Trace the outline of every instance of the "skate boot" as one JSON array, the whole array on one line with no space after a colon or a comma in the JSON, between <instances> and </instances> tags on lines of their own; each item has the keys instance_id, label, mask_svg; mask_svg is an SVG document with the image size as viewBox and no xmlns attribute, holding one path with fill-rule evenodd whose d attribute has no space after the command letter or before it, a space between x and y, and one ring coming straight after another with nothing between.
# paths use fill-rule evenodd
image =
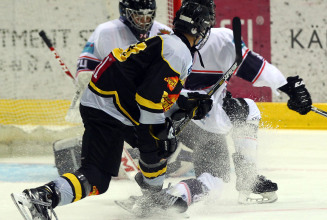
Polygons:
<instances>
[{"instance_id":1,"label":"skate boot","mask_svg":"<svg viewBox=\"0 0 327 220\"><path fill-rule=\"evenodd\" d=\"M151 186L144 182L142 174L138 173L135 177L136 182L138 183L141 188L143 195L138 198L135 198L134 204L132 207L132 213L139 217L144 217L168 210L168 209L174 212L181 213L185 212L188 208L187 204L181 197L177 195L178 192L170 194L166 193L166 189L162 191L162 186Z\"/></svg>"},{"instance_id":2,"label":"skate boot","mask_svg":"<svg viewBox=\"0 0 327 220\"><path fill-rule=\"evenodd\" d=\"M257 174L256 170L256 166L254 163L250 163L244 159L244 156L238 153L234 153L233 158L235 166L235 170L237 178L236 181L236 188L239 193L238 204L256 204L271 203L276 202L278 198L276 192L278 189L277 184L272 182L272 181L267 179L263 176Z\"/></svg>"},{"instance_id":3,"label":"skate boot","mask_svg":"<svg viewBox=\"0 0 327 220\"><path fill-rule=\"evenodd\" d=\"M58 220L57 216L53 210L58 204L60 201L60 193L55 187L55 183L51 182L40 187L31 189L25 189L22 194L16 194L12 193L11 196L15 204L25 220L52 220L52 215ZM29 215L25 208L26 206L30 213Z\"/></svg>"}]
</instances>

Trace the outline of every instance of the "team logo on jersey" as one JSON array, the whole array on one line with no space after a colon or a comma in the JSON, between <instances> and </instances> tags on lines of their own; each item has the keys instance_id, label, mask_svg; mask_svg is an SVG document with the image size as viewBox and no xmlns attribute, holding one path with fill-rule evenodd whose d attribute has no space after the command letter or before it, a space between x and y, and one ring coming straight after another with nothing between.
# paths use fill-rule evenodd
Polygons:
<instances>
[{"instance_id":1,"label":"team logo on jersey","mask_svg":"<svg viewBox=\"0 0 327 220\"><path fill-rule=\"evenodd\" d=\"M167 86L171 92L172 91L175 89L175 88L178 82L179 78L176 76L174 77L167 77L163 79L168 83Z\"/></svg>"},{"instance_id":2,"label":"team logo on jersey","mask_svg":"<svg viewBox=\"0 0 327 220\"><path fill-rule=\"evenodd\" d=\"M94 52L94 43L88 42L87 42L83 50L83 54L85 52L93 54Z\"/></svg>"},{"instance_id":3,"label":"team logo on jersey","mask_svg":"<svg viewBox=\"0 0 327 220\"><path fill-rule=\"evenodd\" d=\"M162 103L164 113L165 112L169 110L177 100L179 96L179 94L171 94L164 96L161 101Z\"/></svg>"},{"instance_id":4,"label":"team logo on jersey","mask_svg":"<svg viewBox=\"0 0 327 220\"><path fill-rule=\"evenodd\" d=\"M89 196L95 195L99 195L99 192L96 186L93 186L93 190L89 193Z\"/></svg>"},{"instance_id":5,"label":"team logo on jersey","mask_svg":"<svg viewBox=\"0 0 327 220\"><path fill-rule=\"evenodd\" d=\"M171 34L171 31L164 29L159 29L159 33L158 31L157 35L160 35L169 34L167 35Z\"/></svg>"}]
</instances>

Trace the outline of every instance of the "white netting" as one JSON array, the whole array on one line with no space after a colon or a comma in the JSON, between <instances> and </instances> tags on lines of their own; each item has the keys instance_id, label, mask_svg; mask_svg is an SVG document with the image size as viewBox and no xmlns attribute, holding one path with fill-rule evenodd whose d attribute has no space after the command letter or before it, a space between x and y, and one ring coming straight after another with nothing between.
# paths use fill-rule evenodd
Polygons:
<instances>
[{"instance_id":1,"label":"white netting","mask_svg":"<svg viewBox=\"0 0 327 220\"><path fill-rule=\"evenodd\" d=\"M97 26L102 23L119 17L118 0L92 0L86 1L62 0L19 0L5 1L1 0L0 5L1 22L0 35L0 44L2 55L0 62L1 79L0 84L0 144L4 142L12 142L18 139L32 139L53 140L57 138L64 138L82 133L83 129L81 125L72 124L65 121L65 116L75 91L74 85L69 77L63 73L53 55L38 35L39 31L44 30L52 42L55 48L74 76L78 57L82 51L86 41ZM157 0L157 21L167 24L172 21L171 14L167 12L172 9L172 0ZM34 135L37 131L38 135Z\"/></svg>"}]
</instances>

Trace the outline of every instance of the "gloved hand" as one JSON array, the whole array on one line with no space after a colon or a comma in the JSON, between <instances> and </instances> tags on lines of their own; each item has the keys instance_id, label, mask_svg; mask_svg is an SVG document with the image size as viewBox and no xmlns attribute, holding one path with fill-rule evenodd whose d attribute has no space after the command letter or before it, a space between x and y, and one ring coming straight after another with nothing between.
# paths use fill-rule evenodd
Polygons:
<instances>
[{"instance_id":1,"label":"gloved hand","mask_svg":"<svg viewBox=\"0 0 327 220\"><path fill-rule=\"evenodd\" d=\"M155 124L150 126L150 133L152 136L156 141L156 143L158 151L158 156L162 158L167 158L175 152L177 148L177 142L175 132L172 121L168 118L167 117L164 124Z\"/></svg>"},{"instance_id":2,"label":"gloved hand","mask_svg":"<svg viewBox=\"0 0 327 220\"><path fill-rule=\"evenodd\" d=\"M233 98L231 93L228 91L227 90L226 95L223 100L223 104L222 107L228 116L230 120L233 124L237 124L241 123L246 122L247 118L249 114L249 107L246 101L242 98Z\"/></svg>"},{"instance_id":3,"label":"gloved hand","mask_svg":"<svg viewBox=\"0 0 327 220\"><path fill-rule=\"evenodd\" d=\"M296 76L292 77L288 77L287 80L288 83L283 86L279 88L282 92L286 93L290 98L288 101L287 105L289 109L293 110L301 114L301 115L305 115L309 112L311 111L311 107L312 103L311 97L309 93L305 87L305 85L302 80L299 76Z\"/></svg>"},{"instance_id":4,"label":"gloved hand","mask_svg":"<svg viewBox=\"0 0 327 220\"><path fill-rule=\"evenodd\" d=\"M188 97L181 95L179 97L177 101L178 106L181 110L185 111L185 116L190 116L188 117L194 116L193 119L196 120L200 120L204 118L208 113L211 110L213 101L211 100L209 95L205 94L200 94L197 92L193 92L195 93L187 93ZM193 109L197 106L199 107L195 110Z\"/></svg>"}]
</instances>

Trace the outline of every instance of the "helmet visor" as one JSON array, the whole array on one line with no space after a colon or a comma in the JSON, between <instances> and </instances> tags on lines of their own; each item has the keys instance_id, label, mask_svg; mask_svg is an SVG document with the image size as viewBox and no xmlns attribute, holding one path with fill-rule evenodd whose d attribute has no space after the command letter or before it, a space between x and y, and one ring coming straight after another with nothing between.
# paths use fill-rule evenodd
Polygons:
<instances>
[{"instance_id":1,"label":"helmet visor","mask_svg":"<svg viewBox=\"0 0 327 220\"><path fill-rule=\"evenodd\" d=\"M127 8L126 11L126 15L127 19L131 24L131 25L140 30L148 31L151 27L153 23L155 15L155 10L147 9L134 10L132 9Z\"/></svg>"}]
</instances>

